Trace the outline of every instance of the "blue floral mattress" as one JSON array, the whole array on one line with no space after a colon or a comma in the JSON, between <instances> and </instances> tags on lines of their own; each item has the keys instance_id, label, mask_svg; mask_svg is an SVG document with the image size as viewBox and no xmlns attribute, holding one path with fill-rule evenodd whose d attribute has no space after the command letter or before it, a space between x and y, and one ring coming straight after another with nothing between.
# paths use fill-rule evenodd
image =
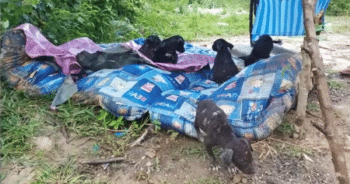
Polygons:
<instances>
[{"instance_id":1,"label":"blue floral mattress","mask_svg":"<svg viewBox=\"0 0 350 184\"><path fill-rule=\"evenodd\" d=\"M88 92L100 96L102 100L101 106L116 116L122 116L128 120L138 119L148 111L152 122L159 122L164 129L173 129L188 136L197 137L196 132L193 125L196 113L196 101L206 99L212 99L221 108L225 111L237 136L260 140L268 137L281 122L287 111L291 108L297 93L298 74L301 70L301 60L300 56L286 53L277 55L260 61L243 69L234 77L220 85L212 81L212 74L211 70L190 73L180 72L169 72L147 65L127 65L122 68L101 70L93 73L77 81L78 90L83 93ZM11 74L24 78L32 88L42 95L55 92L61 85L66 77L58 68L33 60L11 70ZM210 49L185 43L186 52L208 55L215 57L216 53ZM108 49L116 44L100 44L101 48ZM242 61L234 57L234 60L238 66L242 66ZM144 38L133 40L138 44L143 44Z\"/></svg>"}]
</instances>

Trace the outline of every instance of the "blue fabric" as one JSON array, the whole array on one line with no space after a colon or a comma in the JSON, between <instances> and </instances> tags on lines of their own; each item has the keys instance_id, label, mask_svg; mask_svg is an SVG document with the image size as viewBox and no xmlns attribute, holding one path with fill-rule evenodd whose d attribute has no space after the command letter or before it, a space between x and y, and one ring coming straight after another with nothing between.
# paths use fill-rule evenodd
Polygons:
<instances>
[{"instance_id":1,"label":"blue fabric","mask_svg":"<svg viewBox=\"0 0 350 184\"><path fill-rule=\"evenodd\" d=\"M25 64L21 66L16 67L10 71L12 75L18 77L16 78L21 78L27 81L43 95L50 94L56 91L61 85L64 81L65 75L60 71L55 70L54 67L51 66L34 60L34 61ZM11 79L10 82L11 84Z\"/></svg>"},{"instance_id":2,"label":"blue fabric","mask_svg":"<svg viewBox=\"0 0 350 184\"><path fill-rule=\"evenodd\" d=\"M220 85L212 81L213 75L212 70L191 73L166 71L147 65L127 65L118 69L108 69L97 71L83 78L76 82L79 91L93 93L102 97L102 107L116 116L122 116L128 120L140 119L148 111L152 122L160 122L162 129L172 129L193 137L197 136L193 125L195 118L198 100L211 99L221 108L225 111L237 136L258 139L267 138L281 122L284 115L291 107L296 95L296 86L297 76L301 69L301 58L295 55L287 54L280 54L253 64L245 68L234 77ZM39 62L34 61L28 64L16 68L11 72L28 81L43 94L53 93L61 86L65 78L61 71L56 71L49 66ZM205 54L215 54L212 50L186 43L185 47L187 52ZM135 43L143 44L144 38L135 39ZM118 44L104 44L105 50Z\"/></svg>"},{"instance_id":3,"label":"blue fabric","mask_svg":"<svg viewBox=\"0 0 350 184\"><path fill-rule=\"evenodd\" d=\"M253 137L264 137L270 134L271 130L277 127L279 121L272 121L268 119L272 116L281 120L286 110L290 109L296 95L295 92L296 88L292 87L297 79L297 75L301 69L301 60L289 54L282 54L258 62L246 68L237 75L224 83L219 89L212 93L208 98L214 100L225 112L229 114L229 119L238 136ZM271 101L275 101L279 104L274 108L270 107L270 110L265 110L271 106Z\"/></svg>"},{"instance_id":4,"label":"blue fabric","mask_svg":"<svg viewBox=\"0 0 350 184\"><path fill-rule=\"evenodd\" d=\"M257 4L255 20L252 31L252 38L254 41L257 40L259 35L267 34L273 36L300 36L305 34L303 15L302 0L260 0ZM316 15L323 10L325 12L329 4L330 0L318 0L315 7L315 15Z\"/></svg>"},{"instance_id":5,"label":"blue fabric","mask_svg":"<svg viewBox=\"0 0 350 184\"><path fill-rule=\"evenodd\" d=\"M211 80L212 76L211 71L200 73L174 73L168 72L146 65L129 65L117 70L100 70L78 82L78 86L81 91L93 91L104 97L103 104L104 108L108 110L117 116L123 115L127 120L133 120L139 118L148 111L153 122L157 121L161 123L161 127L167 129L173 129L190 136L196 137L196 133L194 129L193 124L196 112L196 101L206 99L213 99L227 114L230 122L238 136L243 136L251 138L260 139L269 136L282 120L285 113L290 109L296 95L295 83L299 72L301 68L300 58L289 54L281 54L268 59L262 60L244 69L237 75L219 86Z\"/></svg>"}]
</instances>

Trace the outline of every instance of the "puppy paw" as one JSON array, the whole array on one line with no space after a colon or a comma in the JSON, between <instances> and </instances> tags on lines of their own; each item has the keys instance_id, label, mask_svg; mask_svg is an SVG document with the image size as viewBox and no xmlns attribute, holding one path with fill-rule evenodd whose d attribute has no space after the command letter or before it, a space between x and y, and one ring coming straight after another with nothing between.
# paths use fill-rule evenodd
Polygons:
<instances>
[{"instance_id":1,"label":"puppy paw","mask_svg":"<svg viewBox=\"0 0 350 184\"><path fill-rule=\"evenodd\" d=\"M212 165L211 167L210 165L210 170L213 171L219 171L220 168L221 170L221 167L220 166Z\"/></svg>"},{"instance_id":2,"label":"puppy paw","mask_svg":"<svg viewBox=\"0 0 350 184\"><path fill-rule=\"evenodd\" d=\"M199 136L199 140L200 142L204 142L204 137L203 136Z\"/></svg>"},{"instance_id":3,"label":"puppy paw","mask_svg":"<svg viewBox=\"0 0 350 184\"><path fill-rule=\"evenodd\" d=\"M227 168L229 173L234 174L235 174L239 173L239 169L235 167L229 167Z\"/></svg>"}]
</instances>

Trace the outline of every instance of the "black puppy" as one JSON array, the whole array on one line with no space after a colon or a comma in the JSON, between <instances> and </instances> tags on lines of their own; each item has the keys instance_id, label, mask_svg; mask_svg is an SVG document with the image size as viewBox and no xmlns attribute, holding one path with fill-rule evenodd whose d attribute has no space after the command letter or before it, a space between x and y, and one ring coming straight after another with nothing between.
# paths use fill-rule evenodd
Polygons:
<instances>
[{"instance_id":1,"label":"black puppy","mask_svg":"<svg viewBox=\"0 0 350 184\"><path fill-rule=\"evenodd\" d=\"M207 151L209 155L213 158L213 164L217 163L216 162L215 157L212 150L212 147L219 146L223 148L221 156L222 161L226 166L230 166L232 162L239 170L246 174L254 174L255 172L252 164L253 160L251 151L253 151L251 146L248 141L244 138L237 138L231 126L229 125L227 117L224 111L216 105L213 101L207 100L201 100L198 104L194 126L200 140L204 139L204 143Z\"/></svg>"},{"instance_id":2,"label":"black puppy","mask_svg":"<svg viewBox=\"0 0 350 184\"><path fill-rule=\"evenodd\" d=\"M146 38L144 45L138 50L141 52L141 53L145 55L145 56L153 61L155 55L155 51L159 46L161 42L160 38L156 35L152 35Z\"/></svg>"},{"instance_id":3,"label":"black puppy","mask_svg":"<svg viewBox=\"0 0 350 184\"><path fill-rule=\"evenodd\" d=\"M234 46L223 39L218 39L213 43L212 48L213 50L218 52L214 61L213 72L213 79L216 83L220 84L224 82L234 76L239 72L237 67L233 61L231 55L231 54L228 49L232 49Z\"/></svg>"},{"instance_id":4,"label":"black puppy","mask_svg":"<svg viewBox=\"0 0 350 184\"><path fill-rule=\"evenodd\" d=\"M265 59L271 56L270 55L270 54L273 48L273 42L272 38L268 35L263 35L259 37L254 46L250 55L248 56L246 56L238 57L244 60L244 63L246 67L260 60L261 59Z\"/></svg>"},{"instance_id":5,"label":"black puppy","mask_svg":"<svg viewBox=\"0 0 350 184\"><path fill-rule=\"evenodd\" d=\"M185 52L184 43L184 39L180 36L176 35L178 36L173 36L162 41L161 42L158 48L156 49L155 54L154 61L156 62L165 63L169 63L176 64L177 62L178 57L176 51L180 52L181 53Z\"/></svg>"}]
</instances>

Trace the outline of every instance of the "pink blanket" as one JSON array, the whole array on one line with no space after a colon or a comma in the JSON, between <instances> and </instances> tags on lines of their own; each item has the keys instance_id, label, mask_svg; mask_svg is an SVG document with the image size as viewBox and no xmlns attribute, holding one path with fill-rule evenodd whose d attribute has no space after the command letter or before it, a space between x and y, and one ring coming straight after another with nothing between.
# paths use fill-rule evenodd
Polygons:
<instances>
[{"instance_id":1,"label":"pink blanket","mask_svg":"<svg viewBox=\"0 0 350 184\"><path fill-rule=\"evenodd\" d=\"M53 56L58 65L62 68L63 73L67 75L70 74L76 74L80 72L81 67L76 60L76 55L84 50L90 53L93 53L97 51L101 51L104 50L87 37L75 39L68 42L59 46L55 46L50 42L40 33L39 29L32 25L27 23L26 23L14 28L23 30L26 36L26 43L25 50L28 56L33 58L41 56Z\"/></svg>"},{"instance_id":2,"label":"pink blanket","mask_svg":"<svg viewBox=\"0 0 350 184\"><path fill-rule=\"evenodd\" d=\"M199 70L209 63L211 68L213 66L215 58L207 55L196 54L190 53L192 54L179 53L178 56L178 60L177 64L165 63L160 63L154 62L145 56L140 52L138 51L141 47L142 46L137 44L133 41L129 41L129 42L122 43L123 47L130 48L136 51L140 56L144 58L151 64L160 68L164 70L171 71L177 71L179 70L187 72L194 72Z\"/></svg>"},{"instance_id":3,"label":"pink blanket","mask_svg":"<svg viewBox=\"0 0 350 184\"><path fill-rule=\"evenodd\" d=\"M76 60L76 55L84 50L90 53L94 53L98 51L103 51L103 49L96 44L90 39L86 37L75 39L68 42L59 46L56 46L49 42L46 37L41 34L38 28L28 23L26 23L14 28L23 30L26 36L26 43L25 50L28 56L32 58L43 56L53 56L57 64L62 68L62 72L66 75L71 74L75 74L79 73L81 68L80 64ZM190 54L180 53L178 56L178 64L160 63L156 63L149 59L140 52L138 50L142 47L133 41L130 41L122 44L124 47L132 49L136 51L139 55L147 60L151 64L160 68L164 70L171 71L179 70L187 72L194 72L199 70L209 63L212 68L215 58L206 55L194 54Z\"/></svg>"}]
</instances>

